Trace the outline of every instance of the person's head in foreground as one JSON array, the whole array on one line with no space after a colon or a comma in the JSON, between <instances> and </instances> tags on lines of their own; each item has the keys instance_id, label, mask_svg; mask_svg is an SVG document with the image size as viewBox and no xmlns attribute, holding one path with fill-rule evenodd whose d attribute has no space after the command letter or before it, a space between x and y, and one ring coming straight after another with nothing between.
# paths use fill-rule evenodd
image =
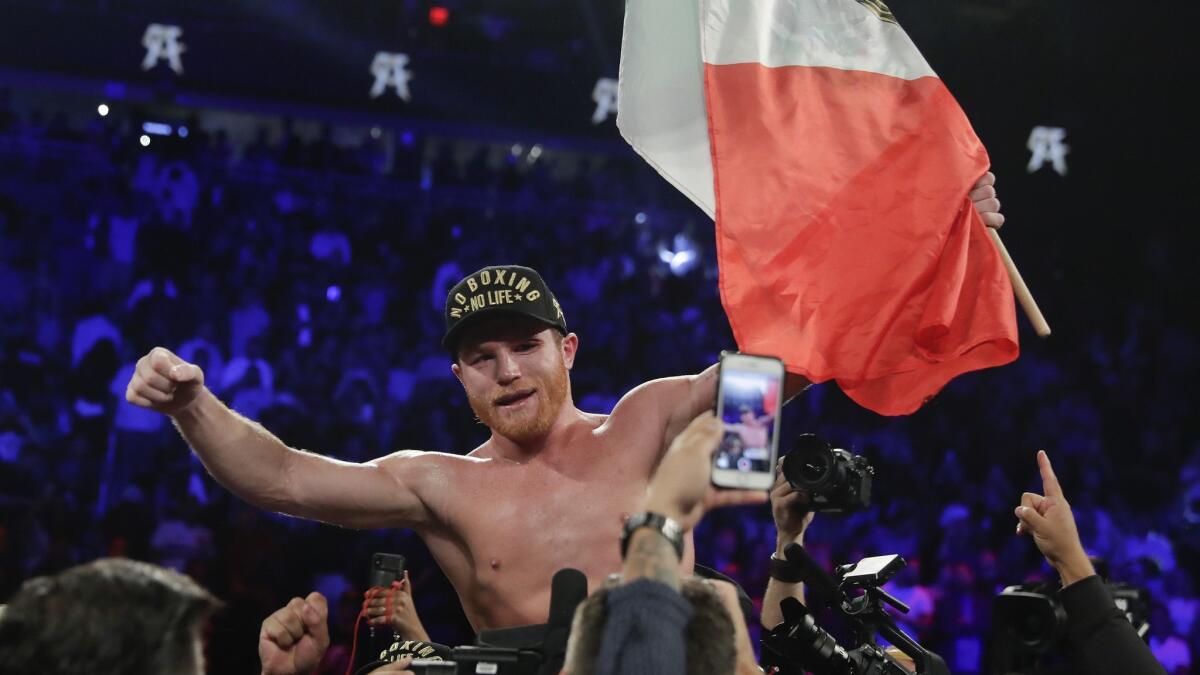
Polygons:
<instances>
[{"instance_id":1,"label":"person's head in foreground","mask_svg":"<svg viewBox=\"0 0 1200 675\"><path fill-rule=\"evenodd\" d=\"M733 618L710 581L693 577L683 580L680 592L691 605L693 613L686 627L686 672L690 675L731 675L735 672L736 652ZM608 616L607 605L607 594L615 584L615 580L610 580L577 607L571 630L564 669L565 675L593 675L596 671L596 664Z\"/></svg>"},{"instance_id":2,"label":"person's head in foreground","mask_svg":"<svg viewBox=\"0 0 1200 675\"><path fill-rule=\"evenodd\" d=\"M146 563L112 557L77 566L56 575L28 579L11 599L0 620L0 675L76 675L80 673L103 673L107 675L199 675L205 671L200 630L221 603L187 576Z\"/></svg>"}]
</instances>

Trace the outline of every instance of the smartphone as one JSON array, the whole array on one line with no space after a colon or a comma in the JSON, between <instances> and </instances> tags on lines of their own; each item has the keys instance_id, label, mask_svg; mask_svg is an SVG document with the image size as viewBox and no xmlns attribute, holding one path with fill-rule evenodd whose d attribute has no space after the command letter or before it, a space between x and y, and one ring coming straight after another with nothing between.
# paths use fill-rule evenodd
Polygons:
<instances>
[{"instance_id":1,"label":"smartphone","mask_svg":"<svg viewBox=\"0 0 1200 675\"><path fill-rule=\"evenodd\" d=\"M404 556L400 555L377 552L372 555L369 576L369 586L387 588L394 582L403 579L406 561Z\"/></svg>"},{"instance_id":2,"label":"smartphone","mask_svg":"<svg viewBox=\"0 0 1200 675\"><path fill-rule=\"evenodd\" d=\"M723 437L713 460L712 483L720 487L743 489L770 489L774 483L785 375L784 364L779 358L724 352L720 359L716 414L723 424Z\"/></svg>"}]
</instances>

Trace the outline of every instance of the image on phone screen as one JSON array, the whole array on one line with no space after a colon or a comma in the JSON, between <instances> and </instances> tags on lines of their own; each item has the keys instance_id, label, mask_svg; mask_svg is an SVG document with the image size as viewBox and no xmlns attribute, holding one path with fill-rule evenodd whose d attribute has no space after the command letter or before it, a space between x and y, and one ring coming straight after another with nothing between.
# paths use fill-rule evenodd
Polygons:
<instances>
[{"instance_id":1,"label":"image on phone screen","mask_svg":"<svg viewBox=\"0 0 1200 675\"><path fill-rule=\"evenodd\" d=\"M763 472L774 471L770 465L771 459L772 435L775 429L775 416L778 412L778 402L780 397L778 376L763 372L740 371L726 367L722 375L722 420L724 427L724 435L715 460L715 468L748 472Z\"/></svg>"}]
</instances>

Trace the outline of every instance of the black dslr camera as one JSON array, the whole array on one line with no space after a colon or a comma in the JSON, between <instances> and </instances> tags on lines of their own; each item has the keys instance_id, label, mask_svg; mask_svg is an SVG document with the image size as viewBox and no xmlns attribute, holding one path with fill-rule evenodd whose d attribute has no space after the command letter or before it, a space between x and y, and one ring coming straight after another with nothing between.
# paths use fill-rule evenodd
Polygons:
<instances>
[{"instance_id":1,"label":"black dslr camera","mask_svg":"<svg viewBox=\"0 0 1200 675\"><path fill-rule=\"evenodd\" d=\"M840 449L832 448L829 443L812 434L805 434L798 437L792 449L783 459L782 472L793 488L806 490L811 497L810 511L846 512L863 510L869 506L874 469L866 458Z\"/></svg>"}]
</instances>

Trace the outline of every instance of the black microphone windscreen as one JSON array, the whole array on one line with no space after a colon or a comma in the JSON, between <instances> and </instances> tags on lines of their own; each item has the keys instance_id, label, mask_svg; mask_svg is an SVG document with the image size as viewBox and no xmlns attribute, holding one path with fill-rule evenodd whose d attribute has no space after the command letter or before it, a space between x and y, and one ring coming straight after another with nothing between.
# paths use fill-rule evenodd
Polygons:
<instances>
[{"instance_id":1,"label":"black microphone windscreen","mask_svg":"<svg viewBox=\"0 0 1200 675\"><path fill-rule=\"evenodd\" d=\"M784 551L785 556L789 563L796 567L803 581L816 591L823 594L831 594L837 590L838 581L822 568L800 545L794 543L788 545Z\"/></svg>"},{"instance_id":2,"label":"black microphone windscreen","mask_svg":"<svg viewBox=\"0 0 1200 675\"><path fill-rule=\"evenodd\" d=\"M580 571L573 568L564 568L557 572L552 579L549 615L547 623L551 626L570 625L576 608L587 596L587 577Z\"/></svg>"}]
</instances>

